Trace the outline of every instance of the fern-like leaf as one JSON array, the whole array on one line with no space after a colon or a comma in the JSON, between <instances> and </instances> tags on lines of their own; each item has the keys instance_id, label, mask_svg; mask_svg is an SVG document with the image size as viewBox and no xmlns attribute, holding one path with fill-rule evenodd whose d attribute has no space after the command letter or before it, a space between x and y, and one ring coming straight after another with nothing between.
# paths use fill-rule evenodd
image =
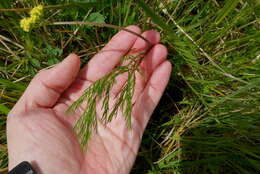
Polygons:
<instances>
[{"instance_id":1,"label":"fern-like leaf","mask_svg":"<svg viewBox=\"0 0 260 174\"><path fill-rule=\"evenodd\" d=\"M68 108L67 113L73 113L81 106L85 109L76 124L74 128L77 135L80 143L83 149L87 145L88 141L91 136L92 132L97 130L98 120L103 124L107 124L112 121L114 117L119 113L117 112L122 112L128 128L131 128L132 99L133 98L135 82L135 74L138 70L139 65L145 53L142 53L136 56L126 56L123 58L121 63L128 62L125 66L119 66L110 73L106 75L102 78L93 83L90 87L86 89L81 97L77 100ZM111 100L110 91L116 81L116 77L127 72L128 77L126 82L119 93L116 97L112 107L109 101ZM102 114L101 118L97 118L97 113L96 106L98 101L102 102L101 112Z\"/></svg>"}]
</instances>

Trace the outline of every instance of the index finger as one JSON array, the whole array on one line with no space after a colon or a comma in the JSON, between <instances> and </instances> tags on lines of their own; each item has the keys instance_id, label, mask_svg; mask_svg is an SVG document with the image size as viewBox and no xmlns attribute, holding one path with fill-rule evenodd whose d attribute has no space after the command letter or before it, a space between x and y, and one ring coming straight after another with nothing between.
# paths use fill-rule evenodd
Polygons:
<instances>
[{"instance_id":1,"label":"index finger","mask_svg":"<svg viewBox=\"0 0 260 174\"><path fill-rule=\"evenodd\" d=\"M126 31L120 31L120 32L116 34L102 50L93 57L83 69L78 76L82 79L93 82L101 78L105 75L112 71L115 66L119 64L121 58L128 53L129 49L131 49L131 48L135 42L138 36L135 35ZM141 32L140 28L136 26L130 26L126 28L138 34L142 33Z\"/></svg>"}]
</instances>

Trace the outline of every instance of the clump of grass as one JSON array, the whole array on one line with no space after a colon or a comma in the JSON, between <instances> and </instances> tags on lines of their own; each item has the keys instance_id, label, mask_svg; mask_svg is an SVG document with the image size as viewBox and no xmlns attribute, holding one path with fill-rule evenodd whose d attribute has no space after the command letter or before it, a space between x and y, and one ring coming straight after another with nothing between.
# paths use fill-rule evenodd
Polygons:
<instances>
[{"instance_id":1,"label":"clump of grass","mask_svg":"<svg viewBox=\"0 0 260 174\"><path fill-rule=\"evenodd\" d=\"M157 10L153 10L142 1L138 4L152 20L165 32L165 41L172 49L172 60L175 65L175 70L172 80L184 82L186 88L181 89L184 94L183 100L169 107L176 107L178 113L171 118L166 117L157 136L161 143L153 146L162 157L153 164L153 168L149 173L256 173L260 170L257 164L260 160L259 155L259 114L259 81L259 73L260 67L256 60L260 59L258 50L254 48L257 43L259 24L257 10L260 6L249 1L227 1L223 2L211 1L206 2L200 1L185 2L181 1L171 3L166 1L157 3ZM161 114L168 115L168 109L162 107ZM172 88L167 91L171 93Z\"/></svg>"}]
</instances>

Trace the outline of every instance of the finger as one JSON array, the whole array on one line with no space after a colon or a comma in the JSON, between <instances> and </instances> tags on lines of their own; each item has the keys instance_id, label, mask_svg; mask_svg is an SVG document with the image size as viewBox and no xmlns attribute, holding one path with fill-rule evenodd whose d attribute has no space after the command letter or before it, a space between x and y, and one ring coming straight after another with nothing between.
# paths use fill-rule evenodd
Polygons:
<instances>
[{"instance_id":1,"label":"finger","mask_svg":"<svg viewBox=\"0 0 260 174\"><path fill-rule=\"evenodd\" d=\"M56 102L60 96L61 93L70 86L70 85L74 80L78 73L80 66L80 60L78 56L74 54L70 54L65 60L58 64L54 67L50 69L40 71L33 79L29 85L25 92L19 101L16 105L18 110L25 110L34 107L52 107Z\"/></svg>"},{"instance_id":2,"label":"finger","mask_svg":"<svg viewBox=\"0 0 260 174\"><path fill-rule=\"evenodd\" d=\"M101 78L108 73L112 71L115 66L119 63L121 58L128 53L129 50L133 45L137 38L137 36L133 34L126 31L120 31L119 33L115 35L107 45L97 54L93 57L83 69L79 76L80 76L80 78L88 80L93 82ZM141 32L139 28L136 26L130 26L126 28L128 29L139 34Z\"/></svg>"},{"instance_id":3,"label":"finger","mask_svg":"<svg viewBox=\"0 0 260 174\"><path fill-rule=\"evenodd\" d=\"M144 89L146 85L148 80L149 80L151 75L156 68L163 62L166 60L167 54L168 54L167 49L164 45L158 44L151 49L147 55L148 56L145 56L140 65L140 72L136 72L136 78L135 89L133 99L133 103L135 102L138 97L142 92Z\"/></svg>"},{"instance_id":4,"label":"finger","mask_svg":"<svg viewBox=\"0 0 260 174\"><path fill-rule=\"evenodd\" d=\"M134 44L129 54L130 55L137 55L144 51L146 51L149 47L148 43L141 38L138 38ZM127 77L128 77L127 73L126 73L119 75L116 79L116 83L111 90L111 94L115 96L117 95L122 88L126 81L127 81ZM160 35L157 31L151 30L150 30L142 33L142 36L148 40L152 46L159 43L160 39ZM128 64L128 62L123 62L123 66Z\"/></svg>"},{"instance_id":5,"label":"finger","mask_svg":"<svg viewBox=\"0 0 260 174\"><path fill-rule=\"evenodd\" d=\"M139 130L143 131L145 128L149 120L151 115L158 103L165 89L170 77L172 67L170 62L168 61L164 61L153 73L150 78L145 88L139 97L134 105L132 113L133 117L133 124L139 125L137 126L141 128Z\"/></svg>"},{"instance_id":6,"label":"finger","mask_svg":"<svg viewBox=\"0 0 260 174\"><path fill-rule=\"evenodd\" d=\"M136 55L142 52L147 50L150 47L148 46L152 46L156 44L160 41L160 33L154 30L150 30L143 32L141 35L145 38L151 43L149 44L141 38L138 38L135 42L129 54L130 55Z\"/></svg>"}]
</instances>

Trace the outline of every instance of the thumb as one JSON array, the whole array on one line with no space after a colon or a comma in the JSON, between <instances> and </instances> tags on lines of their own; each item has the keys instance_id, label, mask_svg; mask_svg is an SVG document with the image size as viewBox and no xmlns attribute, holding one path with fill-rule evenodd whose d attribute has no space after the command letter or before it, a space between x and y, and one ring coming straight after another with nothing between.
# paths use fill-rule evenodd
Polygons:
<instances>
[{"instance_id":1,"label":"thumb","mask_svg":"<svg viewBox=\"0 0 260 174\"><path fill-rule=\"evenodd\" d=\"M71 54L60 63L50 69L40 71L33 79L30 83L28 87L21 98L16 105L18 110L24 111L31 108L36 107L42 107L46 108L51 107L56 103L62 92L68 88L75 79L79 71L80 67L80 61L79 57L75 54Z\"/></svg>"}]
</instances>

